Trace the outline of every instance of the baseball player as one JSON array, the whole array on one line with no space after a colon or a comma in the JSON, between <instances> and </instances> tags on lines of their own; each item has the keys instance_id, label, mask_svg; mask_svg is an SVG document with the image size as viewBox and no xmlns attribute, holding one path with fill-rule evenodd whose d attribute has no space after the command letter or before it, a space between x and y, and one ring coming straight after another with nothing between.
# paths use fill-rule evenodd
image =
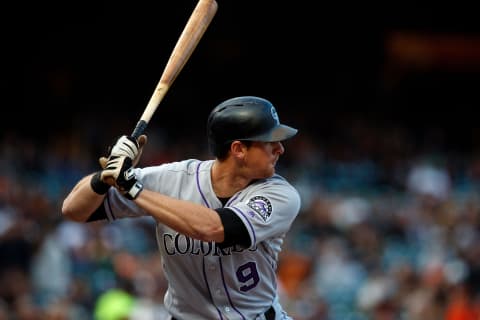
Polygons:
<instances>
[{"instance_id":1,"label":"baseball player","mask_svg":"<svg viewBox=\"0 0 480 320\"><path fill-rule=\"evenodd\" d=\"M112 147L108 158L101 158L102 169L81 179L63 202L62 212L67 217L76 221L110 220L148 215L156 220L157 241L168 283L164 304L173 319L187 320L266 319L270 320L291 319L281 306L277 290L276 271L279 253L285 236L300 209L300 197L295 188L274 171L277 161L284 152L283 140L293 137L298 130L280 123L275 107L268 100L253 96L242 96L226 100L212 110L207 121L208 140L214 159L203 161L192 159L142 168L135 167L147 140L144 134L137 140L124 134Z\"/></svg>"}]
</instances>

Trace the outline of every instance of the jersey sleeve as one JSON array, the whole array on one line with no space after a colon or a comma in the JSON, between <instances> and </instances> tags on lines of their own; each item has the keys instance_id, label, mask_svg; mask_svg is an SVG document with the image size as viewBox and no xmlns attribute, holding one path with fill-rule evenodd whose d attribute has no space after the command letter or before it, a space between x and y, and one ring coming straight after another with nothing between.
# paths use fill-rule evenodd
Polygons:
<instances>
[{"instance_id":1,"label":"jersey sleeve","mask_svg":"<svg viewBox=\"0 0 480 320\"><path fill-rule=\"evenodd\" d=\"M269 181L259 184L248 190L242 200L228 205L229 209L233 210L245 225L251 239L251 243L252 247L266 239L276 237L283 237L290 228L300 209L301 203L300 197L296 189L287 182L281 179L276 179L276 181Z\"/></svg>"},{"instance_id":2,"label":"jersey sleeve","mask_svg":"<svg viewBox=\"0 0 480 320\"><path fill-rule=\"evenodd\" d=\"M110 221L123 218L136 217L147 215L147 213L133 202L124 197L116 188L110 188L105 199L103 203L103 208L105 212L107 219Z\"/></svg>"}]
</instances>

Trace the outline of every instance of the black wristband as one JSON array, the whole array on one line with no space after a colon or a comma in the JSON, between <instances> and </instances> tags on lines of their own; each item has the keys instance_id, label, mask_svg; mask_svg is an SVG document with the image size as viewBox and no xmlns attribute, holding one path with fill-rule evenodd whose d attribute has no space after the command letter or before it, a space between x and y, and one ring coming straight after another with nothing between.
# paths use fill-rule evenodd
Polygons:
<instances>
[{"instance_id":1,"label":"black wristband","mask_svg":"<svg viewBox=\"0 0 480 320\"><path fill-rule=\"evenodd\" d=\"M100 171L93 175L90 181L90 185L93 191L98 194L101 195L102 195L106 194L110 187L110 185L102 181L100 177L101 173Z\"/></svg>"}]
</instances>

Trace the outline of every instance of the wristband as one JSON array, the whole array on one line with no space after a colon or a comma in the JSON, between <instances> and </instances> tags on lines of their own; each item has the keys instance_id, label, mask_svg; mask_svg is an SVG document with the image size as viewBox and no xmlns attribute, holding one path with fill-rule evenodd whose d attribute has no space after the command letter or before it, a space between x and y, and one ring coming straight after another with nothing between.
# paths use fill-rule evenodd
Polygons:
<instances>
[{"instance_id":1,"label":"wristband","mask_svg":"<svg viewBox=\"0 0 480 320\"><path fill-rule=\"evenodd\" d=\"M124 194L127 199L132 200L136 199L141 191L143 190L143 185L141 182L137 181L136 181L132 187Z\"/></svg>"},{"instance_id":2,"label":"wristband","mask_svg":"<svg viewBox=\"0 0 480 320\"><path fill-rule=\"evenodd\" d=\"M98 194L101 195L102 195L106 194L110 187L110 185L102 181L100 177L101 173L100 171L93 175L90 181L90 185L93 191Z\"/></svg>"}]
</instances>

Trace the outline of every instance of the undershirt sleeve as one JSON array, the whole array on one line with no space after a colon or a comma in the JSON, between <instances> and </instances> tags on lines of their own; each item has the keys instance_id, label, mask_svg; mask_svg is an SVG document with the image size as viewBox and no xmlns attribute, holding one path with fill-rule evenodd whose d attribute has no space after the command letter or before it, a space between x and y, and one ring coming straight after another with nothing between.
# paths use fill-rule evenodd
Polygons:
<instances>
[{"instance_id":1,"label":"undershirt sleeve","mask_svg":"<svg viewBox=\"0 0 480 320\"><path fill-rule=\"evenodd\" d=\"M105 220L107 219L107 215L103 205L100 205L90 216L87 220L86 222L89 222L101 220Z\"/></svg>"},{"instance_id":2,"label":"undershirt sleeve","mask_svg":"<svg viewBox=\"0 0 480 320\"><path fill-rule=\"evenodd\" d=\"M224 229L224 242L217 244L222 248L226 248L235 245L239 245L243 247L250 247L251 243L250 237L247 229L240 218L230 209L225 208L214 209L219 215L223 225Z\"/></svg>"}]
</instances>

